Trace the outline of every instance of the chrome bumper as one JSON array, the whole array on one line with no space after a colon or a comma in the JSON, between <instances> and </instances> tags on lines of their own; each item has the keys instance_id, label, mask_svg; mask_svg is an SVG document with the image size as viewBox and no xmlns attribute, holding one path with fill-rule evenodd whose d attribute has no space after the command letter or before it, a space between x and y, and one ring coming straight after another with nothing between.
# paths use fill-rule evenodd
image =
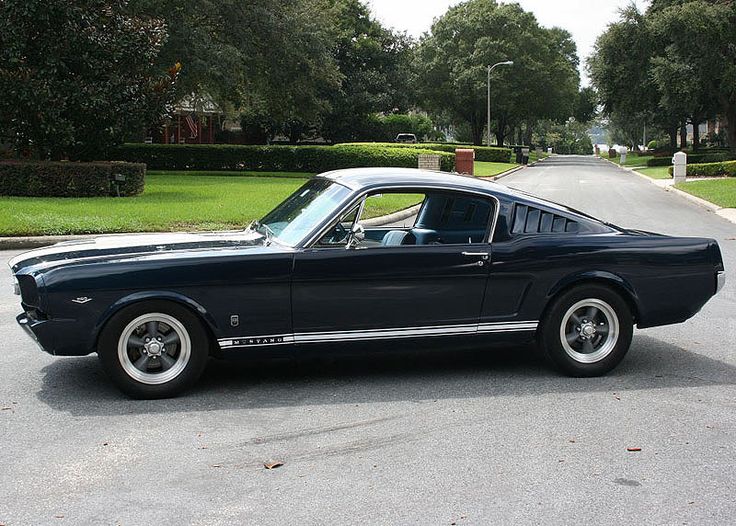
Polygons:
<instances>
[{"instance_id":1,"label":"chrome bumper","mask_svg":"<svg viewBox=\"0 0 736 526\"><path fill-rule=\"evenodd\" d=\"M716 277L717 281L716 288L716 293L717 293L724 287L726 280L726 276L724 271L719 271Z\"/></svg>"}]
</instances>

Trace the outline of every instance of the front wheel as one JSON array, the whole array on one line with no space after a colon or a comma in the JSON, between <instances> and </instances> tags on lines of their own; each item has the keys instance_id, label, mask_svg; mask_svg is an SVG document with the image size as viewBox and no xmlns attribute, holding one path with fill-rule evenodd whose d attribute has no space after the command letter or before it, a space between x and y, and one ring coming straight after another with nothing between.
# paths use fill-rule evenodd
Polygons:
<instances>
[{"instance_id":1,"label":"front wheel","mask_svg":"<svg viewBox=\"0 0 736 526\"><path fill-rule=\"evenodd\" d=\"M559 369L566 374L577 377L599 376L605 374L617 366L625 356L630 346L633 332L633 322L630 308L620 295L608 287L597 285L584 285L572 289L556 299L548 310L543 321L539 336L539 343L549 360Z\"/></svg>"},{"instance_id":2,"label":"front wheel","mask_svg":"<svg viewBox=\"0 0 736 526\"><path fill-rule=\"evenodd\" d=\"M134 398L149 399L173 397L194 384L201 374L206 364L209 352L207 334L198 318L187 309L177 304L164 301L151 301L132 305L122 310L109 321L101 334L98 346L98 355L105 370L116 385L125 393Z\"/></svg>"}]
</instances>

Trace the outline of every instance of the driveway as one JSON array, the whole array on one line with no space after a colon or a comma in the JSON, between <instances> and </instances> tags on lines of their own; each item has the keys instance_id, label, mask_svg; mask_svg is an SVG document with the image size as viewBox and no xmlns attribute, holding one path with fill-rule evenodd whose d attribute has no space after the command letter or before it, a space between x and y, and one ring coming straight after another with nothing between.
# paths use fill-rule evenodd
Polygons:
<instances>
[{"instance_id":1,"label":"driveway","mask_svg":"<svg viewBox=\"0 0 736 526\"><path fill-rule=\"evenodd\" d=\"M448 351L421 354L396 344L391 353L343 357L318 352L266 362L211 363L196 391L176 400L135 402L125 399L107 383L95 357L54 358L39 352L14 324L17 302L11 293L6 269L0 282L0 525L132 524L407 524L428 525L553 524L725 524L736 514L736 275L736 226L627 172L590 158L558 157L518 172L502 182L570 205L619 224L668 233L712 236L721 243L728 274L726 289L687 324L636 332L630 354L617 370L605 378L574 379L557 376L525 349ZM271 459L285 464L267 472L262 464Z\"/></svg>"}]
</instances>

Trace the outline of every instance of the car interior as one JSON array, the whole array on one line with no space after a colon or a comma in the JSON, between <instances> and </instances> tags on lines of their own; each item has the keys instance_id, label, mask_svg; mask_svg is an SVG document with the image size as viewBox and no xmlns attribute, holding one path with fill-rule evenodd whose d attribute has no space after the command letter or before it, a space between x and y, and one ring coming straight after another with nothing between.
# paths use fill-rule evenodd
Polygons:
<instances>
[{"instance_id":1,"label":"car interior","mask_svg":"<svg viewBox=\"0 0 736 526\"><path fill-rule=\"evenodd\" d=\"M356 221L361 206L356 206L341 218L315 246L322 247L346 246L349 241L353 248L438 245L449 244L466 244L483 243L486 238L494 205L490 199L454 192L438 192L428 191L420 194L399 192L368 195L360 218ZM398 206L406 205L411 199L402 199L403 196L412 196L419 205L419 211L403 219L397 219L395 213L413 208L416 204L385 213L386 206L381 208L382 212L379 217L370 217L373 208L368 206L371 199L392 198ZM359 240L352 234L355 224L361 224Z\"/></svg>"}]
</instances>

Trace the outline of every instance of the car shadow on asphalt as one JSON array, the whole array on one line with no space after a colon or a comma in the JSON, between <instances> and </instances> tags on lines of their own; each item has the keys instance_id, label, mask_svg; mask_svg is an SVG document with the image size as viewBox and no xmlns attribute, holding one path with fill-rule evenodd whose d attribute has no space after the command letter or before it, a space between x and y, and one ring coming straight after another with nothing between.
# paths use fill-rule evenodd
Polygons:
<instances>
[{"instance_id":1,"label":"car shadow on asphalt","mask_svg":"<svg viewBox=\"0 0 736 526\"><path fill-rule=\"evenodd\" d=\"M535 396L550 393L576 393L697 387L715 385L736 385L736 367L652 338L639 335L623 363L608 376L596 378L570 378L559 375L528 347L488 349L442 349L425 352L396 346L392 351L339 354L333 349L314 348L278 358L229 361L213 360L194 389L175 399L148 401L133 401L119 393L105 376L95 356L59 359L44 368L43 384L36 397L53 409L77 415L101 415L190 412L195 411L408 401L431 401L436 399Z\"/></svg>"}]
</instances>

